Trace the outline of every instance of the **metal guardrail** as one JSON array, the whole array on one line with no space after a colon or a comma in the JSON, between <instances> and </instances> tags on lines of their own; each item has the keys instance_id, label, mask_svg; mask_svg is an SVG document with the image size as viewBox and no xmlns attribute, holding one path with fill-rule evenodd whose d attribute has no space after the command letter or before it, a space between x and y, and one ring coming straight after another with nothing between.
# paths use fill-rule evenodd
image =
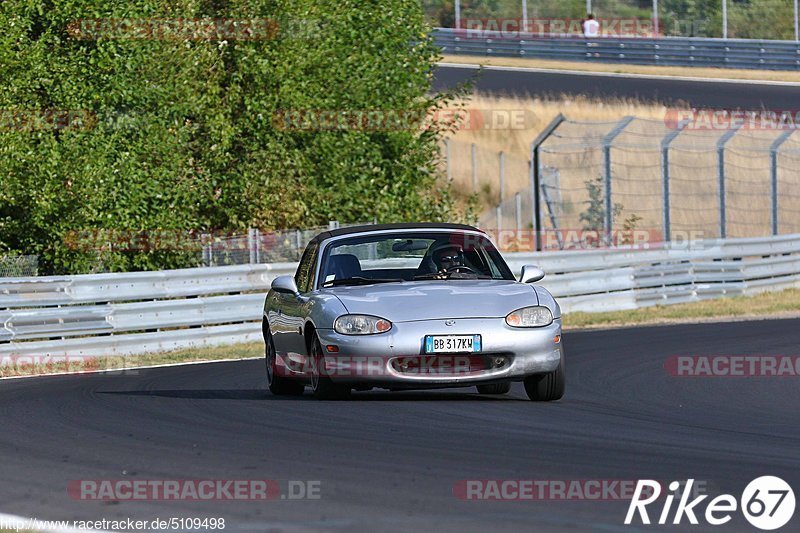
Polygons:
<instances>
[{"instance_id":1,"label":"metal guardrail","mask_svg":"<svg viewBox=\"0 0 800 533\"><path fill-rule=\"evenodd\" d=\"M0 279L0 357L32 355L70 357L134 354L259 340L263 297L275 275L294 273L295 263L278 263L148 272L29 278ZM773 237L700 241L681 244L671 243L660 249L605 249L578 251L511 253L505 255L512 269L518 272L523 264L539 264L548 274L543 284L558 298L564 312L617 310L679 303L795 287L800 287L800 234Z\"/></svg>"},{"instance_id":2,"label":"metal guardrail","mask_svg":"<svg viewBox=\"0 0 800 533\"><path fill-rule=\"evenodd\" d=\"M782 70L800 70L800 42L792 41L674 37L649 38L632 37L628 38L608 37L588 39L577 36L550 37L544 38L532 34L527 38L505 38L502 33L483 30L436 28L432 34L435 42L445 53L456 54L522 57L612 63L675 66L717 67Z\"/></svg>"}]
</instances>

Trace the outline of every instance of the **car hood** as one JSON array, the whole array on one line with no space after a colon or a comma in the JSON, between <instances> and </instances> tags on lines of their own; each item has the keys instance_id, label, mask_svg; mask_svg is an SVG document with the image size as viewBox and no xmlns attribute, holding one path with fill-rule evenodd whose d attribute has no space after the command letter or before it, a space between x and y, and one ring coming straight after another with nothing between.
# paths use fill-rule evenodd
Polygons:
<instances>
[{"instance_id":1,"label":"car hood","mask_svg":"<svg viewBox=\"0 0 800 533\"><path fill-rule=\"evenodd\" d=\"M422 320L454 318L483 318L504 317L512 311L523 307L538 305L538 297L532 285L503 280L464 280L399 282L362 286L349 286L326 289L339 298L349 313L380 316L394 322L404 322Z\"/></svg>"}]
</instances>

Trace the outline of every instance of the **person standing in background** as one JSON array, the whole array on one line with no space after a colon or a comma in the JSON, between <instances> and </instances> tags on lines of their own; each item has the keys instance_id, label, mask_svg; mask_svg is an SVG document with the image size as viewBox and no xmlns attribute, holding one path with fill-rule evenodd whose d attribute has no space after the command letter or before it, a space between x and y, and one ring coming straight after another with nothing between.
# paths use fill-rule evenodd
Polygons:
<instances>
[{"instance_id":1,"label":"person standing in background","mask_svg":"<svg viewBox=\"0 0 800 533\"><path fill-rule=\"evenodd\" d=\"M594 15L591 13L587 13L587 19L583 23L583 33L586 38L595 38L599 37L600 31L600 26L599 22L594 19Z\"/></svg>"}]
</instances>

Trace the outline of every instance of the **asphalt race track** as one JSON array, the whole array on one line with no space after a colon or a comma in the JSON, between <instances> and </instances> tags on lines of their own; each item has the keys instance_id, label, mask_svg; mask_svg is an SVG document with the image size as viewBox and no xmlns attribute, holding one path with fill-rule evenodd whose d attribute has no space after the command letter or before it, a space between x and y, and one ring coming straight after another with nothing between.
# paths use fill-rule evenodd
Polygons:
<instances>
[{"instance_id":1,"label":"asphalt race track","mask_svg":"<svg viewBox=\"0 0 800 533\"><path fill-rule=\"evenodd\" d=\"M800 378L681 378L668 376L662 365L671 355L798 355L800 319L689 325L567 333L567 397L555 404L527 402L520 384L504 397L479 397L473 389L401 393L357 392L350 403L318 402L309 396L288 400L267 394L261 360L140 370L137 374L52 377L0 381L0 512L51 519L225 517L226 531L329 530L454 531L503 530L548 531L685 531L689 526L623 526L626 501L487 502L458 500L453 494L453 484L466 479L634 480L646 477L663 480L704 479L712 496L728 492L738 498L745 485L756 476L775 475L800 488ZM232 501L191 502L145 501L105 503L70 499L65 488L72 479L260 479L321 481L320 500L252 502ZM716 531L753 530L739 512L730 523ZM715 530L701 524L692 531ZM787 531L800 521L797 512ZM660 506L650 514L657 520Z\"/></svg>"},{"instance_id":2,"label":"asphalt race track","mask_svg":"<svg viewBox=\"0 0 800 533\"><path fill-rule=\"evenodd\" d=\"M693 107L727 109L758 110L762 109L779 110L797 110L800 106L800 84L739 83L639 77L625 77L612 75L514 70L505 70L498 68L488 68L477 78L475 88L480 92L499 94L546 96L566 94L605 98L629 98L672 105L683 101ZM447 66L439 66L435 73L434 89L452 88L476 75L477 69Z\"/></svg>"}]
</instances>

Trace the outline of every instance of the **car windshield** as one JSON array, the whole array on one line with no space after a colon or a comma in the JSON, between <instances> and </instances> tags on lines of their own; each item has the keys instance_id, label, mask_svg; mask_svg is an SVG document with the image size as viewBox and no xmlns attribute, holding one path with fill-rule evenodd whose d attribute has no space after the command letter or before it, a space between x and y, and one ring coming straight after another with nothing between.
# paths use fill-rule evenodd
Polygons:
<instances>
[{"instance_id":1,"label":"car windshield","mask_svg":"<svg viewBox=\"0 0 800 533\"><path fill-rule=\"evenodd\" d=\"M514 276L496 249L486 237L479 234L458 232L409 232L384 233L339 239L327 246L324 252L318 286L323 287L429 280L447 280L480 279L513 280Z\"/></svg>"}]
</instances>

